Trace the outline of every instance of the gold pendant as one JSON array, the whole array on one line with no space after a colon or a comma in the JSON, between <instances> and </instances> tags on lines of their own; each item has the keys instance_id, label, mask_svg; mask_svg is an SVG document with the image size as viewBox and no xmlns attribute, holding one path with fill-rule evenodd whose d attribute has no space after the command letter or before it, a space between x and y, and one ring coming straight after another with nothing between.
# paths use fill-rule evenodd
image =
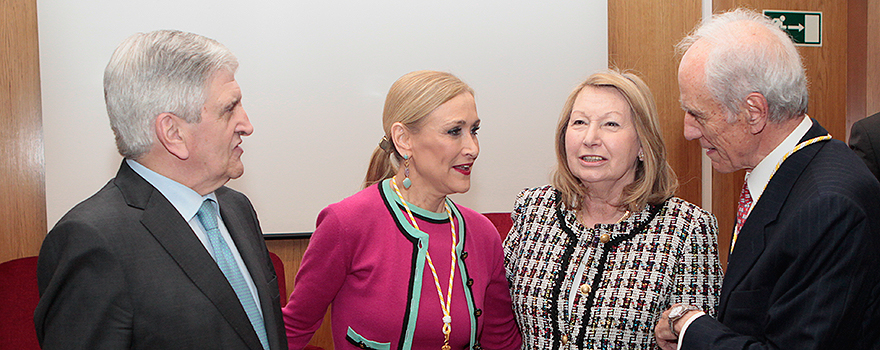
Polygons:
<instances>
[{"instance_id":1,"label":"gold pendant","mask_svg":"<svg viewBox=\"0 0 880 350\"><path fill-rule=\"evenodd\" d=\"M450 324L445 322L443 332L444 330L444 343L442 347L441 346L441 350L451 350L451 346L449 344L450 337L451 331L451 327L448 325ZM450 322L451 324L451 319Z\"/></svg>"}]
</instances>

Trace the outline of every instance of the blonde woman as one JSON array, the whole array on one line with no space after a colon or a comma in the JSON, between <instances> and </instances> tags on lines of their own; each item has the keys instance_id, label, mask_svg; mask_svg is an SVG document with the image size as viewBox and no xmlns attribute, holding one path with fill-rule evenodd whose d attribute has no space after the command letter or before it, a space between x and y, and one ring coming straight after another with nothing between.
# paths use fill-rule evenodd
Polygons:
<instances>
[{"instance_id":1,"label":"blonde woman","mask_svg":"<svg viewBox=\"0 0 880 350\"><path fill-rule=\"evenodd\" d=\"M480 125L472 89L450 73L420 71L406 74L393 84L386 99L383 121L384 136L373 155L362 191L324 209L318 216L317 226L304 257L290 301L283 311L290 349L302 349L319 326L328 306L332 303L331 323L335 349L520 349L521 340L511 308L500 237L490 221L478 213L453 203L446 195L467 192L470 187L470 176L479 153L477 134Z\"/></svg>"}]
</instances>

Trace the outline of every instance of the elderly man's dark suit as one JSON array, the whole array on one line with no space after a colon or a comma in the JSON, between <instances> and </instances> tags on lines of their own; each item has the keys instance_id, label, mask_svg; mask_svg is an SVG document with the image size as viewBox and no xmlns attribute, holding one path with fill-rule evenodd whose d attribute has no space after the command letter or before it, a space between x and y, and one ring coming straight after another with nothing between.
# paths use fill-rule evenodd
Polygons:
<instances>
[{"instance_id":1,"label":"elderly man's dark suit","mask_svg":"<svg viewBox=\"0 0 880 350\"><path fill-rule=\"evenodd\" d=\"M832 140L810 145L791 155L781 166L772 178L744 224L732 252L724 279L717 320L704 316L695 320L685 331L682 349L875 349L880 331L879 305L880 292L880 185L854 153L842 141ZM814 124L802 141L828 133L814 120Z\"/></svg>"},{"instance_id":2,"label":"elderly man's dark suit","mask_svg":"<svg viewBox=\"0 0 880 350\"><path fill-rule=\"evenodd\" d=\"M865 163L876 178L880 179L880 112L869 117L859 120L852 125L851 133L849 143L850 147Z\"/></svg>"},{"instance_id":3,"label":"elderly man's dark suit","mask_svg":"<svg viewBox=\"0 0 880 350\"><path fill-rule=\"evenodd\" d=\"M48 234L40 252L38 274L41 298L35 313L35 324L39 340L44 349L262 349L258 338L232 288L214 261L185 220L164 196L123 162L117 176L93 196L79 204L66 214ZM256 286L271 349L287 349L281 313L276 275L267 251L253 207L244 195L222 186L216 193L224 222Z\"/></svg>"}]
</instances>

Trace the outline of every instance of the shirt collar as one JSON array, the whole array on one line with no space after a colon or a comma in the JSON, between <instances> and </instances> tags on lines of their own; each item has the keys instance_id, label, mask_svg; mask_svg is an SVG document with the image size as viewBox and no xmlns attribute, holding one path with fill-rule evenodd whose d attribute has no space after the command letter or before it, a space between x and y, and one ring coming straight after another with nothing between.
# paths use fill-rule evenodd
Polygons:
<instances>
[{"instance_id":1,"label":"shirt collar","mask_svg":"<svg viewBox=\"0 0 880 350\"><path fill-rule=\"evenodd\" d=\"M759 199L774 173L777 165L789 151L793 150L810 129L813 123L809 117L805 116L799 125L769 154L763 159L759 163L752 171L746 174L749 192L755 204Z\"/></svg>"},{"instance_id":2,"label":"shirt collar","mask_svg":"<svg viewBox=\"0 0 880 350\"><path fill-rule=\"evenodd\" d=\"M175 208L185 220L190 221L196 214L205 199L212 199L219 207L219 203L214 192L202 196L190 188L158 173L146 167L134 160L126 159L126 163L139 175L143 178L161 193Z\"/></svg>"}]
</instances>

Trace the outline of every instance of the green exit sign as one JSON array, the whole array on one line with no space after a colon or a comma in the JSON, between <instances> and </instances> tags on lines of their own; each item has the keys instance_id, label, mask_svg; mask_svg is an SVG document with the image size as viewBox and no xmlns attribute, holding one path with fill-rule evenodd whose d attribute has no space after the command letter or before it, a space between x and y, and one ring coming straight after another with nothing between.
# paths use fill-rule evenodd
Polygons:
<instances>
[{"instance_id":1,"label":"green exit sign","mask_svg":"<svg viewBox=\"0 0 880 350\"><path fill-rule=\"evenodd\" d=\"M764 10L763 14L773 20L781 29L789 34L796 45L803 46L822 46L822 12L791 11L775 10Z\"/></svg>"}]
</instances>

